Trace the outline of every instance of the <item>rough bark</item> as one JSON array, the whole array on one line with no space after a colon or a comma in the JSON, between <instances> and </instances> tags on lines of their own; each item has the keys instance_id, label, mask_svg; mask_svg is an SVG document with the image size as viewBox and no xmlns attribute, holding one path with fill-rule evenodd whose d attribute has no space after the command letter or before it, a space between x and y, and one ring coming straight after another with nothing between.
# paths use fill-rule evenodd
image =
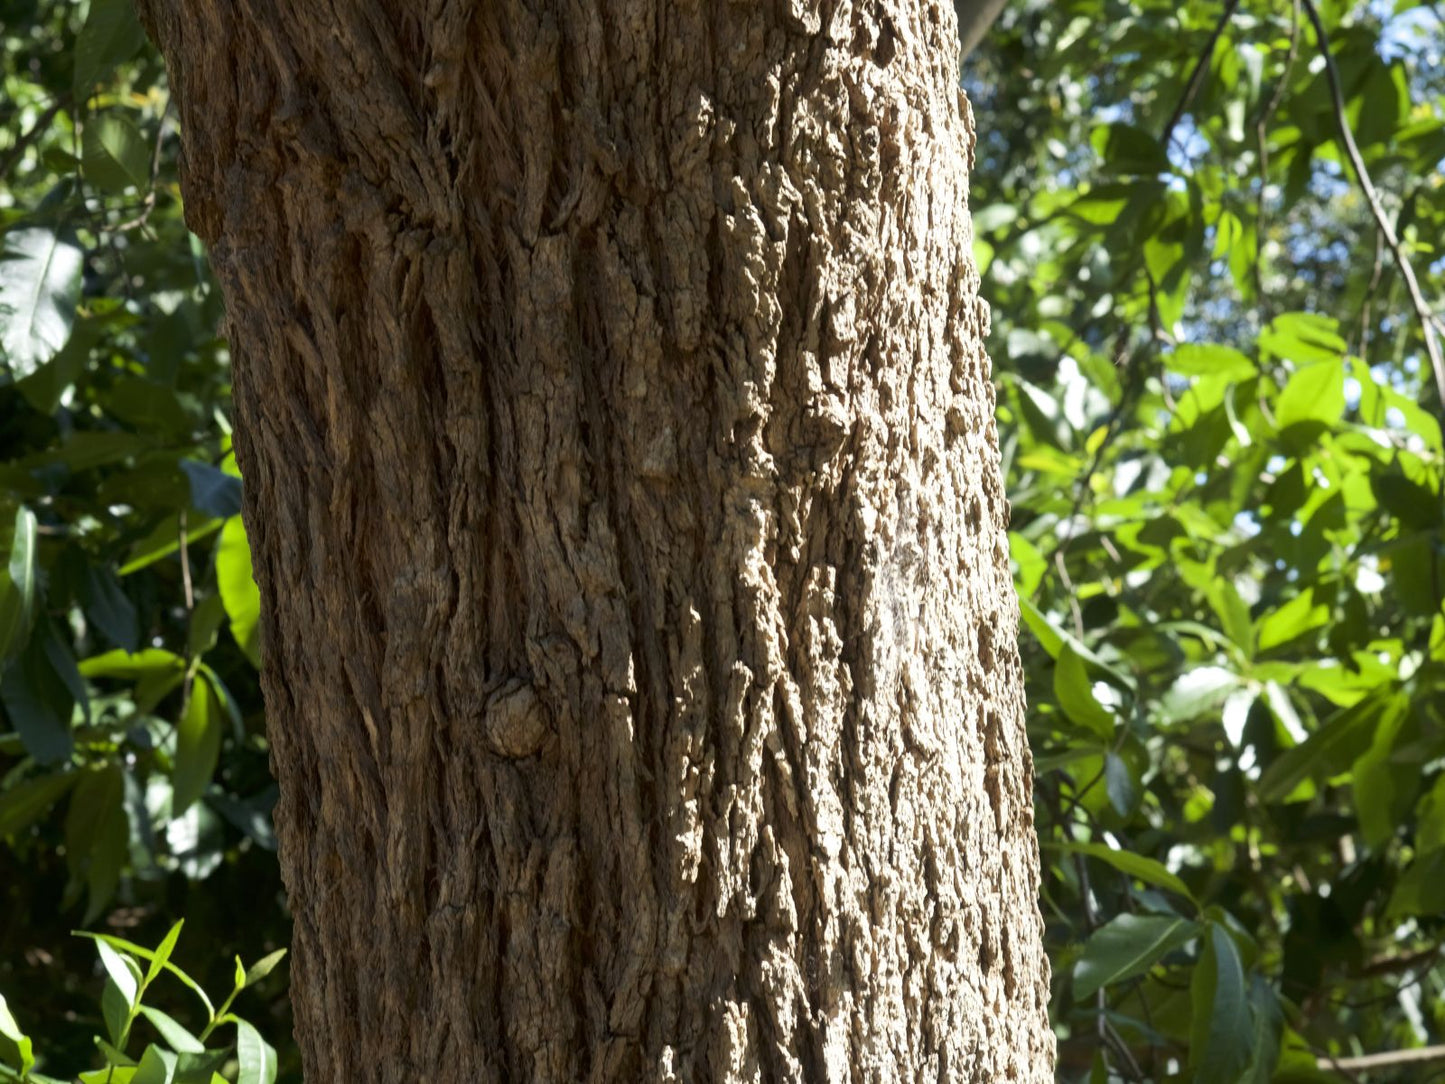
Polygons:
<instances>
[{"instance_id":1,"label":"rough bark","mask_svg":"<svg viewBox=\"0 0 1445 1084\"><path fill-rule=\"evenodd\" d=\"M187 220L210 247L228 304L245 512L264 604L265 694L281 800L276 821L295 921L292 999L309 1081L1049 1081L1052 1076L1031 785L992 396L966 204L972 119L958 89L952 0L396 0L144 0L143 16L165 51L182 113Z\"/></svg>"}]
</instances>

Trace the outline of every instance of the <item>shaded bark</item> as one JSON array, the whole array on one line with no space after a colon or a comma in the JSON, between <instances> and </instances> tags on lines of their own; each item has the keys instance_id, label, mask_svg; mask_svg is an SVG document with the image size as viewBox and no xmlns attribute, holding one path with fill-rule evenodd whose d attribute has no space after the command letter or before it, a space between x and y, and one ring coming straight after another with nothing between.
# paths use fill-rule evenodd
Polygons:
<instances>
[{"instance_id":1,"label":"shaded bark","mask_svg":"<svg viewBox=\"0 0 1445 1084\"><path fill-rule=\"evenodd\" d=\"M265 684L283 868L295 916L293 1001L309 1081L1032 1081L1052 1079L1031 789L996 433L966 204L971 119L958 87L951 1L415 0L147 0L142 13L164 50L182 110L187 221L210 246L228 305L246 518L264 604Z\"/></svg>"}]
</instances>

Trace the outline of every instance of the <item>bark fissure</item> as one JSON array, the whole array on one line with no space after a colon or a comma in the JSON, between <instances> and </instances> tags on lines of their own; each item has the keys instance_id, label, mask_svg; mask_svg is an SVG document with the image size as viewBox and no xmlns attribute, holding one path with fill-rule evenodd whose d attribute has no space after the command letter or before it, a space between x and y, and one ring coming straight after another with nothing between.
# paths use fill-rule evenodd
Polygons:
<instances>
[{"instance_id":1,"label":"bark fissure","mask_svg":"<svg viewBox=\"0 0 1445 1084\"><path fill-rule=\"evenodd\" d=\"M265 618L267 716L282 793L276 823L294 913L296 1031L313 1081L1039 1081L1052 1075L1027 748L993 404L966 208L970 118L957 90L952 5L944 0L706 2L702 0L144 1L144 13L170 64L184 116L187 219L210 245L231 315L239 457Z\"/></svg>"}]
</instances>

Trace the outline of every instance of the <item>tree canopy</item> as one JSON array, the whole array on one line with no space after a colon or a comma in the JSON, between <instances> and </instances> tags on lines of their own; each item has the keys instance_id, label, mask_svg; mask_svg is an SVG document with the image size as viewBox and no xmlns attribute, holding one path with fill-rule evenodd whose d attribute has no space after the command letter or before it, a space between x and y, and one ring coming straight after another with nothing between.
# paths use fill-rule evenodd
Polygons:
<instances>
[{"instance_id":1,"label":"tree canopy","mask_svg":"<svg viewBox=\"0 0 1445 1084\"><path fill-rule=\"evenodd\" d=\"M1234 1081L1428 1080L1408 1051L1445 1045L1445 459L1440 426L1445 268L1445 16L1434 3L1234 0L1193 3L1022 0L1009 6L964 68L979 132L970 198L994 361L1021 605L1061 1080ZM277 951L289 937L268 813L274 800L257 675L259 600L251 575L228 418L230 369L221 303L200 244L186 231L175 174L180 137L164 69L124 0L9 0L0 39L0 842L0 1079L73 1076L105 1065L195 1055L157 1014L198 1038L227 1014L186 987L241 989L232 1048L189 1073L299 1081ZM188 970L145 977L157 944ZM75 927L116 938L101 955Z\"/></svg>"}]
</instances>

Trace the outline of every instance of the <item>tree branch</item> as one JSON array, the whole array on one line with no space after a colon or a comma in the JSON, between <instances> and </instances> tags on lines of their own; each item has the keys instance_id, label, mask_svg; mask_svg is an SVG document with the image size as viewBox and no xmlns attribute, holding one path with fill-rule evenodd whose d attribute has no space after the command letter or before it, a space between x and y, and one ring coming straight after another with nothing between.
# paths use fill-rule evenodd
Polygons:
<instances>
[{"instance_id":1,"label":"tree branch","mask_svg":"<svg viewBox=\"0 0 1445 1084\"><path fill-rule=\"evenodd\" d=\"M1218 21L1197 58L1184 91L1162 132L1161 143L1167 152L1174 131L1201 86L1218 40L1239 6L1239 0L1228 0Z\"/></svg>"},{"instance_id":2,"label":"tree branch","mask_svg":"<svg viewBox=\"0 0 1445 1084\"><path fill-rule=\"evenodd\" d=\"M1349 125L1346 113L1346 105L1337 69L1328 44L1327 35L1314 0L1302 0L1305 13L1312 26L1325 67L1326 78L1331 94L1335 116L1345 150L1376 223L1383 236L1406 283L1413 307L1421 326L1426 352L1430 360L1442 406L1445 406L1445 358L1442 353L1432 312L1422 292L1412 266L1381 204Z\"/></svg>"},{"instance_id":3,"label":"tree branch","mask_svg":"<svg viewBox=\"0 0 1445 1084\"><path fill-rule=\"evenodd\" d=\"M1333 1068L1347 1072L1356 1071L1368 1071L1405 1065L1445 1060L1445 1044L1436 1046L1396 1051L1388 1051L1348 1058L1318 1057L1318 1067L1325 1069Z\"/></svg>"}]
</instances>

